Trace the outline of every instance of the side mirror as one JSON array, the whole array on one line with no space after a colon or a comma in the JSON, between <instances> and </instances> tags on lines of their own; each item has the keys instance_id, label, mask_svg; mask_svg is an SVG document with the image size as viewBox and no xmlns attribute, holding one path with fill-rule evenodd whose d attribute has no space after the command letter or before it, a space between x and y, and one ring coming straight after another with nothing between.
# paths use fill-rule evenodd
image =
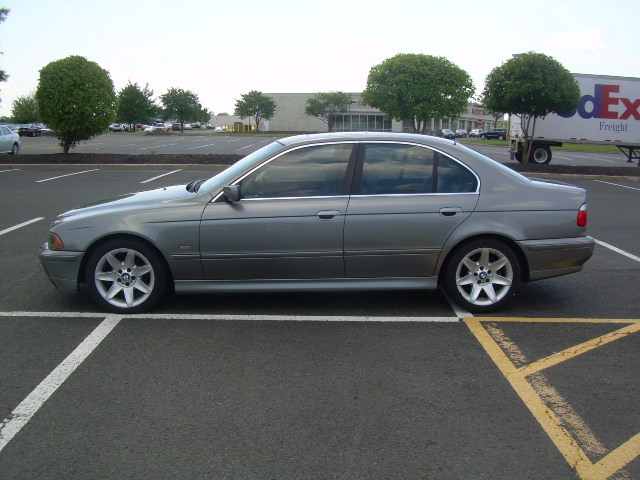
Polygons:
<instances>
[{"instance_id":1,"label":"side mirror","mask_svg":"<svg viewBox=\"0 0 640 480\"><path fill-rule=\"evenodd\" d=\"M237 203L240 199L240 190L238 185L228 185L223 187L222 191L227 201L231 203Z\"/></svg>"}]
</instances>

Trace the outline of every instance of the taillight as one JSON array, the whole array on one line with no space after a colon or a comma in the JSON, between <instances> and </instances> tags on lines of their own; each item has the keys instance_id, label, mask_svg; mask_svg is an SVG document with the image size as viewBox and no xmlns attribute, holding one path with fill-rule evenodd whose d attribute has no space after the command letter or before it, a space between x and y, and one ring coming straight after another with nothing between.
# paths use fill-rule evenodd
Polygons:
<instances>
[{"instance_id":1,"label":"taillight","mask_svg":"<svg viewBox=\"0 0 640 480\"><path fill-rule=\"evenodd\" d=\"M587 223L587 206L585 202L580 208L577 215L577 225L580 227L586 227Z\"/></svg>"}]
</instances>

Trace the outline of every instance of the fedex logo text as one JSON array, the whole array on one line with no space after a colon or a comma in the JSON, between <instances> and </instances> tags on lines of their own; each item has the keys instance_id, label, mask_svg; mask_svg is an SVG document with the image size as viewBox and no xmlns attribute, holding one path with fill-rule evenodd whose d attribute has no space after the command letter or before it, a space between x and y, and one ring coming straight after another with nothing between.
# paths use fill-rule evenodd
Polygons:
<instances>
[{"instance_id":1,"label":"fedex logo text","mask_svg":"<svg viewBox=\"0 0 640 480\"><path fill-rule=\"evenodd\" d=\"M640 98L633 100L627 98L615 96L620 92L620 85L596 84L594 90L594 95L584 95L581 99L577 112L579 116L585 119L595 118L624 120L631 119L640 120ZM576 115L576 110L567 115L563 115L566 119ZM615 107L621 105L624 109L621 114Z\"/></svg>"}]
</instances>

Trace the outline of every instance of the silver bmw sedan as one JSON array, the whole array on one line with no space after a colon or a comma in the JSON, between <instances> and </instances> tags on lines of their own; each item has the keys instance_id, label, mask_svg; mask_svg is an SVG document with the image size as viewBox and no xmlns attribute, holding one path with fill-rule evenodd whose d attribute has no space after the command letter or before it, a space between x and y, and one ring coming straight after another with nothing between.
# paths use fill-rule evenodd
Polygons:
<instances>
[{"instance_id":1,"label":"silver bmw sedan","mask_svg":"<svg viewBox=\"0 0 640 480\"><path fill-rule=\"evenodd\" d=\"M60 291L77 293L82 284L102 309L124 314L149 310L169 292L180 294L238 292L419 289L443 289L460 306L472 312L492 312L510 299L522 283L577 272L592 255L595 240L586 235L587 214L585 189L526 177L451 140L421 135L365 132L303 135L281 139L257 151L210 179L107 199L63 213L51 225L48 240L40 250L40 259L51 281Z\"/></svg>"}]
</instances>

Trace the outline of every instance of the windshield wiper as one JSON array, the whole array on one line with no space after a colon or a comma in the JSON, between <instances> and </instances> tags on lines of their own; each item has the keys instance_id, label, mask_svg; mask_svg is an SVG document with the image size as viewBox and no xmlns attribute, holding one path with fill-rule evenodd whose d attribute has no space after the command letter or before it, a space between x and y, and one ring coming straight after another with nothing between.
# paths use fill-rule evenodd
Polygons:
<instances>
[{"instance_id":1,"label":"windshield wiper","mask_svg":"<svg viewBox=\"0 0 640 480\"><path fill-rule=\"evenodd\" d=\"M187 191L194 193L198 191L200 187L206 180L207 179L202 179L188 183L186 187Z\"/></svg>"}]
</instances>

